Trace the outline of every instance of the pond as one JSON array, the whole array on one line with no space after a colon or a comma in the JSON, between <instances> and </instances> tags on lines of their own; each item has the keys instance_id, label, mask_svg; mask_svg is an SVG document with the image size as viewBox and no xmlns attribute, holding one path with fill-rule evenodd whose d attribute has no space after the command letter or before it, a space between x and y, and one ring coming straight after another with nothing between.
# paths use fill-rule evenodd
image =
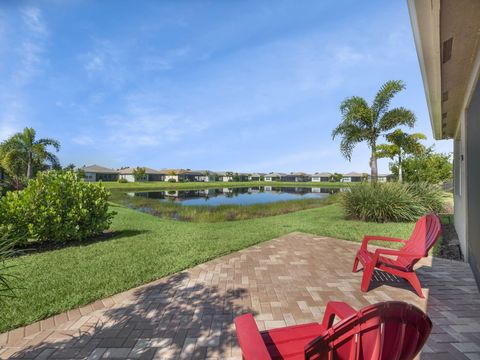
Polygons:
<instances>
[{"instance_id":1,"label":"pond","mask_svg":"<svg viewBox=\"0 0 480 360\"><path fill-rule=\"evenodd\" d=\"M179 190L140 192L131 192L126 194L132 197L141 197L168 203L173 203L185 206L200 206L239 205L244 205L263 204L294 200L311 199L321 199L339 191L339 189L335 188L305 187L277 187L263 186L261 187L237 188L214 188L191 190Z\"/></svg>"}]
</instances>

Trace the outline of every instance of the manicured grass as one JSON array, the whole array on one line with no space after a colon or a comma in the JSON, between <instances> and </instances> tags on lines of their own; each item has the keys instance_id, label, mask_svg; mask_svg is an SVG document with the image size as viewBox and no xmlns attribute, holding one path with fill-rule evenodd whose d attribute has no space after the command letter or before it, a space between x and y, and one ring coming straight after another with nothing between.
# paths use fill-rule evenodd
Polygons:
<instances>
[{"instance_id":1,"label":"manicured grass","mask_svg":"<svg viewBox=\"0 0 480 360\"><path fill-rule=\"evenodd\" d=\"M108 189L144 190L155 189L161 190L176 189L191 189L216 188L249 187L267 186L284 187L323 187L321 188L330 187L345 187L352 186L352 183L330 182L271 182L259 181L237 182L186 182L174 183L158 181L156 182L131 182L127 183L109 182L101 182Z\"/></svg>"},{"instance_id":2,"label":"manicured grass","mask_svg":"<svg viewBox=\"0 0 480 360\"><path fill-rule=\"evenodd\" d=\"M357 241L361 240L366 233L407 238L412 228L412 223L391 223L379 224L345 220L338 204L276 216L230 222L208 223L194 223L166 220L119 206L112 206L117 213L112 225L113 237L103 241L24 256L8 261L6 265L14 265L11 271L20 278L14 285L18 286L17 298L0 302L0 333L79 306L185 269L214 258L294 231L298 231Z\"/></svg>"}]
</instances>

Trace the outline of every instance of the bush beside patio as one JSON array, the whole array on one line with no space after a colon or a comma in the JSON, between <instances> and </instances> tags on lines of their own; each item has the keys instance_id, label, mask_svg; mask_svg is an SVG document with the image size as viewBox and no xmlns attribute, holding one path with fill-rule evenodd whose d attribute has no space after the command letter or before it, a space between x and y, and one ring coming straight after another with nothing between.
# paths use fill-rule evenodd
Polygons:
<instances>
[{"instance_id":1,"label":"bush beside patio","mask_svg":"<svg viewBox=\"0 0 480 360\"><path fill-rule=\"evenodd\" d=\"M208 223L190 223L167 220L118 206L111 206L118 213L112 221L113 236L94 243L68 247L58 250L27 255L6 262L14 267L8 270L20 277L12 284L16 288L17 298L0 302L0 333L94 301L136 286L177 272L209 260L291 232L298 231L348 240L360 241L366 233L400 237L408 237L412 229L412 223L369 223L345 220L343 212L337 203L323 207L296 212L284 215L232 222Z\"/></svg>"}]
</instances>

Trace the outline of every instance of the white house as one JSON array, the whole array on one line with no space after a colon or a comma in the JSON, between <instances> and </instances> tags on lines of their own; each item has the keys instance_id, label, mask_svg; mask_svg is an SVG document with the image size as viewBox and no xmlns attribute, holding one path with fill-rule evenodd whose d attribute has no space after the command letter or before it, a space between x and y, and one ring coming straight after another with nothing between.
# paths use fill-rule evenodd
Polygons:
<instances>
[{"instance_id":1,"label":"white house","mask_svg":"<svg viewBox=\"0 0 480 360\"><path fill-rule=\"evenodd\" d=\"M263 178L264 180L265 174L266 173L253 173L248 176L248 180L253 181L259 181Z\"/></svg>"},{"instance_id":2,"label":"white house","mask_svg":"<svg viewBox=\"0 0 480 360\"><path fill-rule=\"evenodd\" d=\"M90 182L103 181L118 181L119 172L116 170L97 165L92 165L90 166L85 166L81 168L85 174L84 181Z\"/></svg>"},{"instance_id":3,"label":"white house","mask_svg":"<svg viewBox=\"0 0 480 360\"><path fill-rule=\"evenodd\" d=\"M143 181L163 181L164 176L161 172L147 167L142 167L145 171L145 175L143 179L141 179L135 180L134 172L137 168L136 168L131 167L119 170L119 178L127 180L128 182Z\"/></svg>"},{"instance_id":4,"label":"white house","mask_svg":"<svg viewBox=\"0 0 480 360\"><path fill-rule=\"evenodd\" d=\"M269 173L264 176L264 180L268 182L277 181L281 181L282 177L282 175L286 175L285 174L275 173Z\"/></svg>"},{"instance_id":5,"label":"white house","mask_svg":"<svg viewBox=\"0 0 480 360\"><path fill-rule=\"evenodd\" d=\"M343 174L343 179L342 177L341 182L349 183L352 182L361 182L363 177L363 175L362 173L352 172L348 172L350 173Z\"/></svg>"},{"instance_id":6,"label":"white house","mask_svg":"<svg viewBox=\"0 0 480 360\"><path fill-rule=\"evenodd\" d=\"M328 172L318 172L312 175L312 182L328 182L331 180L332 174Z\"/></svg>"},{"instance_id":7,"label":"white house","mask_svg":"<svg viewBox=\"0 0 480 360\"><path fill-rule=\"evenodd\" d=\"M480 283L480 151L480 0L408 0L408 4L415 42L422 75L434 139L454 139L454 223L464 257L470 264L478 284Z\"/></svg>"},{"instance_id":8,"label":"white house","mask_svg":"<svg viewBox=\"0 0 480 360\"><path fill-rule=\"evenodd\" d=\"M233 173L227 172L216 172L216 174L218 178L219 181L224 182L229 182L233 181Z\"/></svg>"},{"instance_id":9,"label":"white house","mask_svg":"<svg viewBox=\"0 0 480 360\"><path fill-rule=\"evenodd\" d=\"M291 182L306 182L311 181L311 175L301 172L291 172L293 173L283 175L282 173L281 176L282 174L281 179L282 181Z\"/></svg>"}]
</instances>

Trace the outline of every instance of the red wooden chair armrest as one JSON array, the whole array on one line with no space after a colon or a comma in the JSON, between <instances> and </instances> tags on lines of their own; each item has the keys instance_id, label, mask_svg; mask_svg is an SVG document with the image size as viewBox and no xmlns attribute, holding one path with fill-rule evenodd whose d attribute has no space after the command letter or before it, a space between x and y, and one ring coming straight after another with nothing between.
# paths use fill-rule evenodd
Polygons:
<instances>
[{"instance_id":1,"label":"red wooden chair armrest","mask_svg":"<svg viewBox=\"0 0 480 360\"><path fill-rule=\"evenodd\" d=\"M322 325L326 330L332 327L334 320L335 316L339 317L341 321L342 320L357 313L351 306L344 302L329 301L327 305L324 316L323 320Z\"/></svg>"},{"instance_id":2,"label":"red wooden chair armrest","mask_svg":"<svg viewBox=\"0 0 480 360\"><path fill-rule=\"evenodd\" d=\"M245 314L240 316L236 317L234 321L238 340L245 360L271 360L270 354L269 354L252 314Z\"/></svg>"},{"instance_id":3,"label":"red wooden chair armrest","mask_svg":"<svg viewBox=\"0 0 480 360\"><path fill-rule=\"evenodd\" d=\"M402 250L386 249L376 249L375 252L375 256L384 255L389 255L407 257L417 258L421 258L425 256L425 254L417 254L408 252L400 251Z\"/></svg>"},{"instance_id":4,"label":"red wooden chair armrest","mask_svg":"<svg viewBox=\"0 0 480 360\"><path fill-rule=\"evenodd\" d=\"M403 239L397 238L380 236L366 235L363 240L362 243L361 247L364 249L366 249L369 241L377 241L396 242L404 242L408 241Z\"/></svg>"}]
</instances>

